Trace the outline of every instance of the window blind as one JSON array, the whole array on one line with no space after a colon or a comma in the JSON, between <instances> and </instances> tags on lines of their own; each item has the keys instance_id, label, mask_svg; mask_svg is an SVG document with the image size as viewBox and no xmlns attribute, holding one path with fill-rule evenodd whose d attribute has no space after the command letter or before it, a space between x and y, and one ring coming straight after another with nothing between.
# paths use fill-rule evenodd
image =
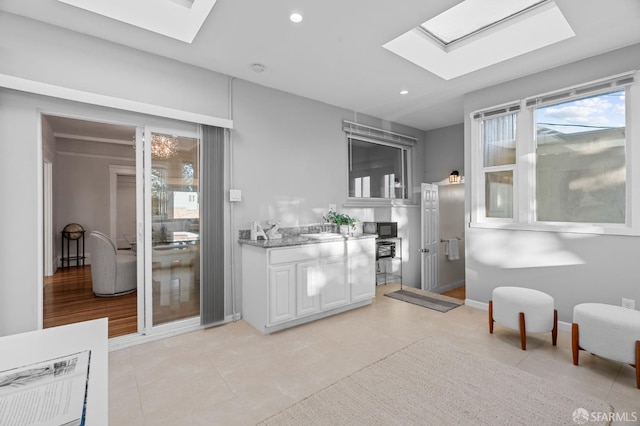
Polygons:
<instances>
[{"instance_id":1,"label":"window blind","mask_svg":"<svg viewBox=\"0 0 640 426\"><path fill-rule=\"evenodd\" d=\"M613 91L618 88L624 87L633 84L635 80L635 71L619 75L602 80L592 82L582 85L571 87L548 93L539 95L525 99L525 103L527 107L537 107L559 102L563 100L567 100L573 98L582 97L586 95L605 92L609 90Z\"/></svg>"},{"instance_id":2,"label":"window blind","mask_svg":"<svg viewBox=\"0 0 640 426\"><path fill-rule=\"evenodd\" d=\"M362 136L381 141L390 142L407 146L415 146L417 143L417 138L410 136L394 132L384 130L373 127L355 123L345 120L343 123L343 129L346 133L357 136Z\"/></svg>"},{"instance_id":3,"label":"window blind","mask_svg":"<svg viewBox=\"0 0 640 426\"><path fill-rule=\"evenodd\" d=\"M506 105L491 108L474 112L472 115L473 119L480 120L478 119L494 118L501 115L511 114L520 111L520 103L511 103Z\"/></svg>"}]
</instances>

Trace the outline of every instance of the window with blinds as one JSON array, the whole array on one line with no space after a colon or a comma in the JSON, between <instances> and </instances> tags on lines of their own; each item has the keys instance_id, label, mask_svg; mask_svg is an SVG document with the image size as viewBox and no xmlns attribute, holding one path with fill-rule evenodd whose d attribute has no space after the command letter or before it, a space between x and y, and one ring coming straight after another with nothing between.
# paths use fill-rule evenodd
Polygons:
<instances>
[{"instance_id":1,"label":"window with blinds","mask_svg":"<svg viewBox=\"0 0 640 426\"><path fill-rule=\"evenodd\" d=\"M588 230L600 233L640 233L640 212L632 212L631 167L633 162L640 163L640 155L632 150L631 130L640 108L640 99L631 99L635 82L634 73L628 73L590 83L535 96L503 106L471 113L473 126L472 139L474 191L472 195L472 223L508 222L522 225L523 229L555 229Z\"/></svg>"},{"instance_id":2,"label":"window with blinds","mask_svg":"<svg viewBox=\"0 0 640 426\"><path fill-rule=\"evenodd\" d=\"M516 132L517 114L513 112L505 113L496 116L495 112L490 114L485 113L481 121L482 167L485 200L484 204L485 218L513 218L514 194L514 173L516 166Z\"/></svg>"},{"instance_id":3,"label":"window with blinds","mask_svg":"<svg viewBox=\"0 0 640 426\"><path fill-rule=\"evenodd\" d=\"M418 141L413 137L372 127L344 121L343 128L347 135L348 143L349 187L349 198L356 199L384 199L405 200L409 199L411 154L412 148Z\"/></svg>"}]
</instances>

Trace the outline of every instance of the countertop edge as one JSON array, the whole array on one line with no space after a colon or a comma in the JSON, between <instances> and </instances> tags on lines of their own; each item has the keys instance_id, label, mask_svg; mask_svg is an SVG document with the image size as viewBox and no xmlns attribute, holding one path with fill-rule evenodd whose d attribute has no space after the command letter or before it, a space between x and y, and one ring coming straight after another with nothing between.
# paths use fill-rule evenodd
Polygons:
<instances>
[{"instance_id":1,"label":"countertop edge","mask_svg":"<svg viewBox=\"0 0 640 426\"><path fill-rule=\"evenodd\" d=\"M238 242L242 245L247 245L266 249L273 248L292 247L313 244L320 244L330 242L335 242L368 239L374 239L378 236L375 234L358 234L350 236L337 236L334 238L314 239L307 237L298 236L290 237L285 237L281 239L267 240L257 240L257 241L246 239L238 239Z\"/></svg>"}]
</instances>

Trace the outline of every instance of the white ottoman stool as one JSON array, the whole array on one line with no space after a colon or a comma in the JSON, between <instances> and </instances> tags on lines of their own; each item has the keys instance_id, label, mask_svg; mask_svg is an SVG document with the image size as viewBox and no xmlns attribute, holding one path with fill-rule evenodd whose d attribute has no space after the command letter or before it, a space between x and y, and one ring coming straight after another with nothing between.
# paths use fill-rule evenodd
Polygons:
<instances>
[{"instance_id":1,"label":"white ottoman stool","mask_svg":"<svg viewBox=\"0 0 640 426\"><path fill-rule=\"evenodd\" d=\"M521 346L522 350L526 350L526 333L552 332L552 340L554 347L557 342L557 312L554 308L554 299L546 293L536 290L518 287L498 287L493 290L492 298L489 302L489 332L493 333L493 323L497 322L509 328L520 331Z\"/></svg>"},{"instance_id":2,"label":"white ottoman stool","mask_svg":"<svg viewBox=\"0 0 640 426\"><path fill-rule=\"evenodd\" d=\"M640 390L640 311L624 308L619 306L597 303L585 303L576 305L573 312L572 337L573 364L578 366L579 350L584 350L603 357L632 365L636 370L636 384Z\"/></svg>"}]
</instances>

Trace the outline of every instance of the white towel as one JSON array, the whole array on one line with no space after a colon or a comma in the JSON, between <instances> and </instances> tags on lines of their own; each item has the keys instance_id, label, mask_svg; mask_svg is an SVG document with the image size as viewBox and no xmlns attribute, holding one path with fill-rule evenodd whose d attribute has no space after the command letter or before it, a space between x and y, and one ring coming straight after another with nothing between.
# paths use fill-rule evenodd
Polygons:
<instances>
[{"instance_id":1,"label":"white towel","mask_svg":"<svg viewBox=\"0 0 640 426\"><path fill-rule=\"evenodd\" d=\"M445 253L449 260L458 260L459 258L459 251L458 240L456 239L450 239L446 241Z\"/></svg>"}]
</instances>

